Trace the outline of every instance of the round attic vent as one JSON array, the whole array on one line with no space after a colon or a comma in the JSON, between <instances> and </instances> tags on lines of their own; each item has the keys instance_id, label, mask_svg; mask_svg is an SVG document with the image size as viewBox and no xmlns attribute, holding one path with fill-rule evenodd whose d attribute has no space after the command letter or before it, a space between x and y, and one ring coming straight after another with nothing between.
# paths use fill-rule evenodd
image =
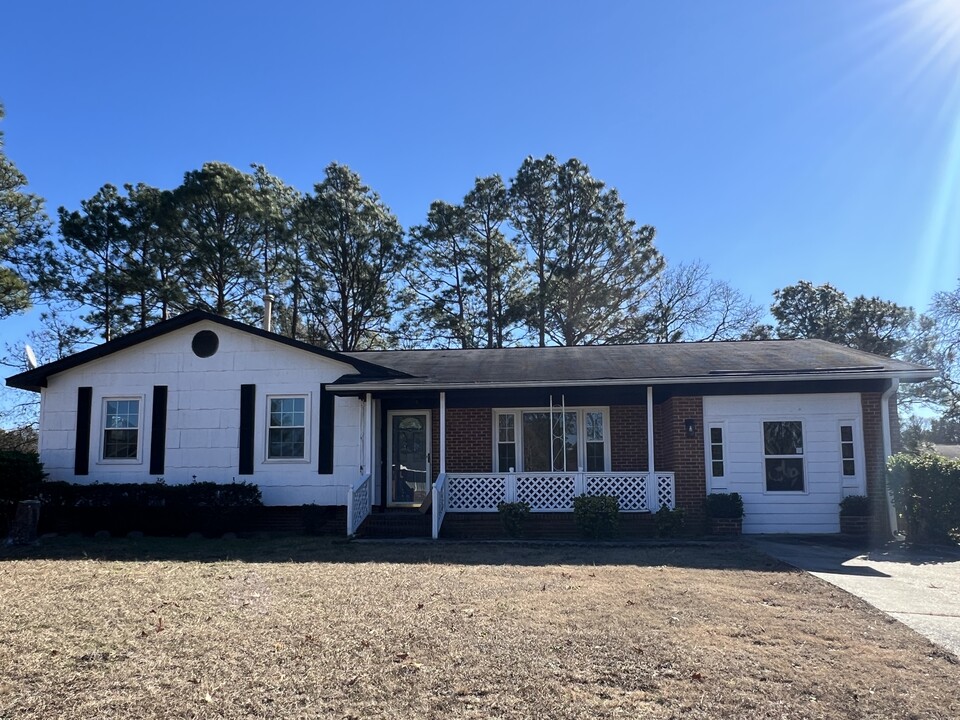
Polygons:
<instances>
[{"instance_id":1,"label":"round attic vent","mask_svg":"<svg viewBox=\"0 0 960 720\"><path fill-rule=\"evenodd\" d=\"M219 339L215 332L208 330L203 330L196 333L192 341L192 349L195 355L202 358L210 357L217 352L219 344Z\"/></svg>"}]
</instances>

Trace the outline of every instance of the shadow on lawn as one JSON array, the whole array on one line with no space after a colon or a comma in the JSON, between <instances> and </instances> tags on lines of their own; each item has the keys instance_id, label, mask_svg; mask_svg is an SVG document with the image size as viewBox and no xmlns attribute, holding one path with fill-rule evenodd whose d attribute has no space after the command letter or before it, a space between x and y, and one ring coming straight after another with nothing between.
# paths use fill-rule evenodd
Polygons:
<instances>
[{"instance_id":1,"label":"shadow on lawn","mask_svg":"<svg viewBox=\"0 0 960 720\"><path fill-rule=\"evenodd\" d=\"M737 541L705 542L696 541L615 543L488 542L374 541L350 542L332 538L295 536L231 539L140 538L136 539L102 539L67 537L44 539L35 545L22 547L0 547L0 564L15 560L88 560L114 562L150 561L203 562L234 561L252 563L368 563L543 566L550 565L612 566L660 566L702 569L736 569L748 571L784 573L792 570L786 565Z\"/></svg>"}]
</instances>

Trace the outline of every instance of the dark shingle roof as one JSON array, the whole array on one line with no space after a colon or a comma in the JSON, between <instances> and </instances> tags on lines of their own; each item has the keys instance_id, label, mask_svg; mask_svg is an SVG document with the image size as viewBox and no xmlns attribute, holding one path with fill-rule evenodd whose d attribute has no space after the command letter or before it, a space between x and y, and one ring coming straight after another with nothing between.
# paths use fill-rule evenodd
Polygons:
<instances>
[{"instance_id":1,"label":"dark shingle roof","mask_svg":"<svg viewBox=\"0 0 960 720\"><path fill-rule=\"evenodd\" d=\"M7 378L6 385L35 391L46 385L48 377L200 321L210 321L292 347L352 365L358 373L344 376L334 384L362 388L488 387L543 384L744 381L769 378L800 379L813 377L898 378L905 381L926 380L937 374L928 368L863 352L817 340L793 340L499 349L493 350L425 350L337 353L198 310L193 311L68 357Z\"/></svg>"},{"instance_id":2,"label":"dark shingle roof","mask_svg":"<svg viewBox=\"0 0 960 720\"><path fill-rule=\"evenodd\" d=\"M351 365L359 372L371 377L396 375L395 371L371 365L359 358L354 358L310 344L292 339L201 310L192 310L173 318L159 322L151 326L58 360L7 378L5 383L11 387L35 391L46 386L48 377L103 357L201 321L208 321L258 336L291 347Z\"/></svg>"},{"instance_id":3,"label":"dark shingle roof","mask_svg":"<svg viewBox=\"0 0 960 720\"><path fill-rule=\"evenodd\" d=\"M906 381L927 379L935 375L934 371L914 364L883 357L818 340L775 340L760 341L531 348L515 348L491 350L420 350L347 353L351 357L398 371L411 377L376 380L361 377L343 377L337 384L375 384L379 387L449 386L505 386L530 383L553 383L639 381L659 382L683 380L730 381L775 377L805 378L830 376L853 377L899 377Z\"/></svg>"}]
</instances>

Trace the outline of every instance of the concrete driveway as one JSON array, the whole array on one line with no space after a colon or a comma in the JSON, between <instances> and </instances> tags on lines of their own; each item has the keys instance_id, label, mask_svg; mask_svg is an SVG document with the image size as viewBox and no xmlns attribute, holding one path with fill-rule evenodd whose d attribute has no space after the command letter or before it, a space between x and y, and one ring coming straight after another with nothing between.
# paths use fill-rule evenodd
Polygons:
<instances>
[{"instance_id":1,"label":"concrete driveway","mask_svg":"<svg viewBox=\"0 0 960 720\"><path fill-rule=\"evenodd\" d=\"M873 550L853 549L834 539L790 536L762 536L748 539L757 548L773 557L824 580L862 599L960 657L960 548L916 548L903 543L892 543Z\"/></svg>"}]
</instances>

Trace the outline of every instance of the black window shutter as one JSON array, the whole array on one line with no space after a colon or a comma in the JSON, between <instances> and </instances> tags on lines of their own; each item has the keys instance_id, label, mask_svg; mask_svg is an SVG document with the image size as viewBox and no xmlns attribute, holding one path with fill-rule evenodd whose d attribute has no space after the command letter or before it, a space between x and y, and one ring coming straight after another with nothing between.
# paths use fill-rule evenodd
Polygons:
<instances>
[{"instance_id":1,"label":"black window shutter","mask_svg":"<svg viewBox=\"0 0 960 720\"><path fill-rule=\"evenodd\" d=\"M243 475L250 475L254 474L255 426L255 406L256 386L252 384L241 385L240 408L239 451L239 463L238 474Z\"/></svg>"},{"instance_id":2,"label":"black window shutter","mask_svg":"<svg viewBox=\"0 0 960 720\"><path fill-rule=\"evenodd\" d=\"M75 459L74 474L78 476L88 476L90 444L92 397L92 387L79 387L78 392L76 426Z\"/></svg>"},{"instance_id":3,"label":"black window shutter","mask_svg":"<svg viewBox=\"0 0 960 720\"><path fill-rule=\"evenodd\" d=\"M334 430L335 408L335 397L322 386L320 392L319 423L319 445L318 474L332 474L334 463Z\"/></svg>"},{"instance_id":4,"label":"black window shutter","mask_svg":"<svg viewBox=\"0 0 960 720\"><path fill-rule=\"evenodd\" d=\"M165 464L166 422L168 386L153 386L150 456L149 471L151 475L163 475Z\"/></svg>"}]
</instances>

